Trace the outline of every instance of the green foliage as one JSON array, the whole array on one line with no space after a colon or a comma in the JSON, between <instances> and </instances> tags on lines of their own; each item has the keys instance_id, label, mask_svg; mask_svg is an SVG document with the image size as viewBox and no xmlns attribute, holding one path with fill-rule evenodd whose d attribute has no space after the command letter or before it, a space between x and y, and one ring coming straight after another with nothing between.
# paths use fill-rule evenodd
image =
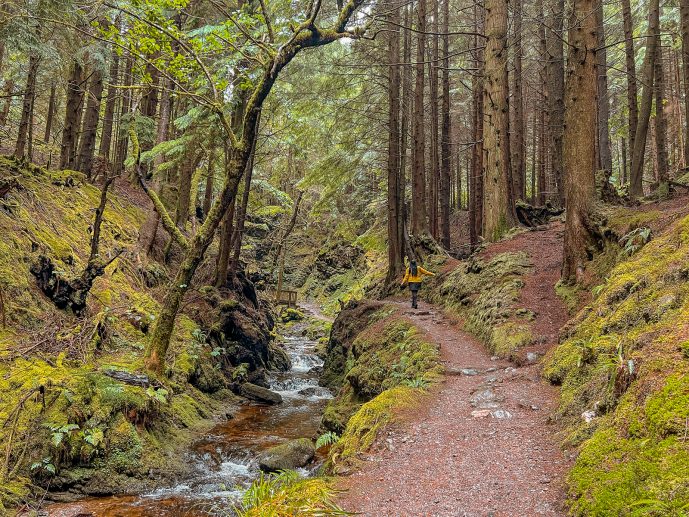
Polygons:
<instances>
[{"instance_id":1,"label":"green foliage","mask_svg":"<svg viewBox=\"0 0 689 517\"><path fill-rule=\"evenodd\" d=\"M336 443L340 439L339 435L331 431L329 431L319 436L316 442L316 448L319 449L323 447L331 446Z\"/></svg>"},{"instance_id":2,"label":"green foliage","mask_svg":"<svg viewBox=\"0 0 689 517\"><path fill-rule=\"evenodd\" d=\"M322 478L308 479L302 479L295 471L284 471L272 476L263 474L245 491L240 505L233 510L238 517L289 517L297 515L325 517L351 515L333 503L335 492L328 481Z\"/></svg>"}]
</instances>

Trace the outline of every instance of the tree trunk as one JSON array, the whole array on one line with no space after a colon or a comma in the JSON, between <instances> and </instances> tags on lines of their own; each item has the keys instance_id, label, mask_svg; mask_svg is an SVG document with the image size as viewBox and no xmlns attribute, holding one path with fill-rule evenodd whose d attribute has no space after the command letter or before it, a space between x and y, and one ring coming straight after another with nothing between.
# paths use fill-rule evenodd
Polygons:
<instances>
[{"instance_id":1,"label":"tree trunk","mask_svg":"<svg viewBox=\"0 0 689 517\"><path fill-rule=\"evenodd\" d=\"M111 55L111 59L109 75L109 79L101 138L99 149L99 154L109 162L111 157L111 147L115 113L118 95L119 95L117 87L119 78L119 68L120 58L118 53L113 51Z\"/></svg>"},{"instance_id":2,"label":"tree trunk","mask_svg":"<svg viewBox=\"0 0 689 517\"><path fill-rule=\"evenodd\" d=\"M563 283L572 284L581 280L587 256L587 249L592 241L590 216L595 195L595 150L590 141L596 130L596 92L597 88L595 54L597 39L595 18L592 14L597 0L574 0L573 10L568 40L569 48L566 77L564 157L567 210L564 241L564 255L562 275Z\"/></svg>"},{"instance_id":3,"label":"tree trunk","mask_svg":"<svg viewBox=\"0 0 689 517\"><path fill-rule=\"evenodd\" d=\"M549 22L552 29L547 32L548 66L548 89L550 137L549 141L551 168L556 191L550 195L556 205L563 206L565 202L564 195L563 150L564 102L564 61L563 40L564 0L553 0L551 7L552 11L549 18Z\"/></svg>"},{"instance_id":4,"label":"tree trunk","mask_svg":"<svg viewBox=\"0 0 689 517\"><path fill-rule=\"evenodd\" d=\"M401 143L399 118L400 112L400 70L399 66L400 36L398 27L399 23L399 8L391 8L389 15L390 27L388 35L388 150L387 177L387 206L388 218L387 222L388 236L388 263L387 282L391 283L400 275L403 266L402 257L402 245L399 232L399 220L402 216L401 212L400 189L400 143Z\"/></svg>"},{"instance_id":5,"label":"tree trunk","mask_svg":"<svg viewBox=\"0 0 689 517\"><path fill-rule=\"evenodd\" d=\"M49 144L51 143L52 129L56 107L56 86L53 84L50 91L49 101L44 135L44 143Z\"/></svg>"},{"instance_id":6,"label":"tree trunk","mask_svg":"<svg viewBox=\"0 0 689 517\"><path fill-rule=\"evenodd\" d=\"M667 186L669 179L669 171L667 146L666 141L667 129L667 125L664 106L665 106L665 82L663 66L663 55L660 35L658 33L657 40L657 55L655 61L654 81L656 109L655 122L656 146L656 150L658 158L658 182L661 187L662 192L663 186Z\"/></svg>"},{"instance_id":7,"label":"tree trunk","mask_svg":"<svg viewBox=\"0 0 689 517\"><path fill-rule=\"evenodd\" d=\"M684 86L684 120L685 124L684 145L683 153L685 167L689 167L689 0L679 0L681 17L682 53L683 59L682 66L682 70Z\"/></svg>"},{"instance_id":8,"label":"tree trunk","mask_svg":"<svg viewBox=\"0 0 689 517\"><path fill-rule=\"evenodd\" d=\"M515 222L513 209L510 205L511 196L509 142L509 100L507 58L508 6L507 0L486 0L486 31L485 80L483 101L486 124L484 135L485 174L484 197L484 237L493 242L499 240Z\"/></svg>"},{"instance_id":9,"label":"tree trunk","mask_svg":"<svg viewBox=\"0 0 689 517\"><path fill-rule=\"evenodd\" d=\"M646 52L643 67L643 85L640 109L632 156L630 187L630 195L634 197L640 197L644 196L643 183L644 160L649 122L652 107L654 74L657 46L657 36L659 29L659 0L651 0L649 7L649 19Z\"/></svg>"},{"instance_id":10,"label":"tree trunk","mask_svg":"<svg viewBox=\"0 0 689 517\"><path fill-rule=\"evenodd\" d=\"M623 23L625 39L625 56L627 84L628 120L629 126L628 133L630 149L633 149L638 122L638 109L636 68L635 55L634 32L633 16L631 10L630 0L622 0L622 5Z\"/></svg>"},{"instance_id":11,"label":"tree trunk","mask_svg":"<svg viewBox=\"0 0 689 517\"><path fill-rule=\"evenodd\" d=\"M524 106L522 82L522 56L523 52L522 43L522 0L515 0L514 11L514 62L513 85L513 100L511 104L513 108L512 148L513 180L513 193L515 201L524 199L525 165L524 151L525 147L524 138Z\"/></svg>"},{"instance_id":12,"label":"tree trunk","mask_svg":"<svg viewBox=\"0 0 689 517\"><path fill-rule=\"evenodd\" d=\"M77 140L84 93L82 86L84 80L83 75L83 69L79 63L75 61L72 66L72 71L67 86L67 95L65 117L61 146L61 151L59 168L64 169L68 168L73 169L75 165Z\"/></svg>"},{"instance_id":13,"label":"tree trunk","mask_svg":"<svg viewBox=\"0 0 689 517\"><path fill-rule=\"evenodd\" d=\"M154 206L150 206L145 220L141 227L139 235L139 246L148 256L153 249L160 219L160 217ZM161 101L161 105L156 134L156 145L160 145L168 139L171 114L171 102L169 84L165 80L162 86ZM154 158L153 167L153 183L152 188L158 194L160 193L161 183L158 170L165 160L165 156L161 153Z\"/></svg>"},{"instance_id":14,"label":"tree trunk","mask_svg":"<svg viewBox=\"0 0 689 517\"><path fill-rule=\"evenodd\" d=\"M598 0L595 13L596 13L597 34L598 36L596 55L597 75L597 101L599 156L599 169L605 172L605 176L609 177L612 172L612 152L610 140L609 126L610 110L610 102L608 90L607 65L607 57L603 7L603 0Z\"/></svg>"},{"instance_id":15,"label":"tree trunk","mask_svg":"<svg viewBox=\"0 0 689 517\"><path fill-rule=\"evenodd\" d=\"M254 141L251 154L245 173L244 190L243 190L241 203L237 211L233 242L233 251L229 269L232 274L236 274L238 270L243 239L252 181L256 150L256 141ZM260 116L258 123L260 128Z\"/></svg>"},{"instance_id":16,"label":"tree trunk","mask_svg":"<svg viewBox=\"0 0 689 517\"><path fill-rule=\"evenodd\" d=\"M13 80L9 79L5 84L3 91L3 95L5 98L5 102L2 110L0 113L0 127L4 127L7 122L13 98L13 93L15 84Z\"/></svg>"},{"instance_id":17,"label":"tree trunk","mask_svg":"<svg viewBox=\"0 0 689 517\"><path fill-rule=\"evenodd\" d=\"M443 50L442 93L442 119L441 142L440 195L440 237L442 246L447 250L451 248L450 233L450 216L451 202L450 197L452 168L451 131L451 112L450 83L449 68L450 64L449 49L449 32L450 0L442 0L443 4L442 15ZM457 178L460 178L458 166ZM461 205L461 191L459 204Z\"/></svg>"},{"instance_id":18,"label":"tree trunk","mask_svg":"<svg viewBox=\"0 0 689 517\"><path fill-rule=\"evenodd\" d=\"M540 81L539 88L540 92L538 109L539 115L539 132L538 163L538 205L544 206L548 196L552 194L548 189L546 161L547 159L547 149L546 145L547 137L547 112L549 105L548 93L549 93L547 32L545 24L539 24L539 55L541 56L539 70L539 77ZM544 0L538 0L537 5L537 10L539 19L545 19L544 12Z\"/></svg>"},{"instance_id":19,"label":"tree trunk","mask_svg":"<svg viewBox=\"0 0 689 517\"><path fill-rule=\"evenodd\" d=\"M133 83L132 74L134 59L130 54L126 60L124 75L124 88L120 105L120 113L118 119L121 121L125 119L131 110L131 105L132 95L129 87ZM113 172L117 174L124 172L124 162L127 156L129 137L127 131L121 131L116 135L117 139L114 163L113 168Z\"/></svg>"},{"instance_id":20,"label":"tree trunk","mask_svg":"<svg viewBox=\"0 0 689 517\"><path fill-rule=\"evenodd\" d=\"M627 182L628 172L628 162L627 141L624 137L621 140L621 149L622 171L620 183L620 186L624 186Z\"/></svg>"},{"instance_id":21,"label":"tree trunk","mask_svg":"<svg viewBox=\"0 0 689 517\"><path fill-rule=\"evenodd\" d=\"M204 220L210 210L213 200L214 178L215 155L212 146L209 150L208 159L208 165L206 181L205 187L203 207Z\"/></svg>"},{"instance_id":22,"label":"tree trunk","mask_svg":"<svg viewBox=\"0 0 689 517\"><path fill-rule=\"evenodd\" d=\"M32 115L34 102L34 98L36 93L36 81L40 59L39 55L32 52L29 58L29 63L26 84L24 94L22 111L14 154L15 158L24 158L29 135L29 126L32 119Z\"/></svg>"},{"instance_id":23,"label":"tree trunk","mask_svg":"<svg viewBox=\"0 0 689 517\"><path fill-rule=\"evenodd\" d=\"M431 0L432 20L430 29L432 36L432 43L429 52L428 61L430 100L430 145L431 175L428 183L430 188L429 197L429 213L431 234L435 240L439 240L439 219L438 214L440 173L439 138L439 100L438 96L439 78L438 73L439 41L438 28L439 0Z\"/></svg>"},{"instance_id":24,"label":"tree trunk","mask_svg":"<svg viewBox=\"0 0 689 517\"><path fill-rule=\"evenodd\" d=\"M408 242L407 225L408 209L406 199L407 173L407 167L410 162L408 155L409 126L412 115L413 84L412 77L412 31L406 28L403 32L404 36L403 61L404 65L402 79L403 90L401 107L402 115L400 134L400 150L401 156L398 183L399 216L398 221L398 242L402 243L400 247L400 262L403 263L406 250L404 243ZM413 6L408 4L405 8L404 26L409 28L413 17Z\"/></svg>"},{"instance_id":25,"label":"tree trunk","mask_svg":"<svg viewBox=\"0 0 689 517\"><path fill-rule=\"evenodd\" d=\"M424 91L425 85L424 76L425 68L424 64L426 41L426 0L419 0L417 7L417 37L416 70L413 123L413 170L412 193L412 234L417 236L428 235L428 225L426 201L425 152L425 120Z\"/></svg>"},{"instance_id":26,"label":"tree trunk","mask_svg":"<svg viewBox=\"0 0 689 517\"><path fill-rule=\"evenodd\" d=\"M95 70L92 75L88 92L88 97L86 111L84 116L76 168L91 178L91 172L96 143L97 132L98 128L103 88L103 77L101 71Z\"/></svg>"},{"instance_id":27,"label":"tree trunk","mask_svg":"<svg viewBox=\"0 0 689 517\"><path fill-rule=\"evenodd\" d=\"M221 228L219 247L219 251L216 264L216 269L214 285L219 288L226 284L229 267L230 256L232 247L232 241L234 224L235 202L233 201L223 220Z\"/></svg>"},{"instance_id":28,"label":"tree trunk","mask_svg":"<svg viewBox=\"0 0 689 517\"><path fill-rule=\"evenodd\" d=\"M472 249L476 247L483 230L483 212L484 180L483 153L484 124L483 97L485 67L484 52L481 47L483 40L475 35L474 40L474 60L477 73L472 76L473 107L472 112L472 134L473 138L472 167L470 186L470 242ZM474 28L476 34L483 33L485 24L485 11L482 6L474 4Z\"/></svg>"}]
</instances>

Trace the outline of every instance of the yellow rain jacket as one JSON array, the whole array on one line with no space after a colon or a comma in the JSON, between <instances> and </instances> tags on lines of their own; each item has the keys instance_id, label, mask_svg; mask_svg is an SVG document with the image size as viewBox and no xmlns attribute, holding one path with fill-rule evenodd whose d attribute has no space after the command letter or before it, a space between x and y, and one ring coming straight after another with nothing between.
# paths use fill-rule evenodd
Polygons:
<instances>
[{"instance_id":1,"label":"yellow rain jacket","mask_svg":"<svg viewBox=\"0 0 689 517\"><path fill-rule=\"evenodd\" d=\"M411 271L409 267L407 267L405 275L403 279L402 284L408 283L421 283L424 276L435 276L435 274L426 270L420 266L417 266L417 276L412 275Z\"/></svg>"}]
</instances>

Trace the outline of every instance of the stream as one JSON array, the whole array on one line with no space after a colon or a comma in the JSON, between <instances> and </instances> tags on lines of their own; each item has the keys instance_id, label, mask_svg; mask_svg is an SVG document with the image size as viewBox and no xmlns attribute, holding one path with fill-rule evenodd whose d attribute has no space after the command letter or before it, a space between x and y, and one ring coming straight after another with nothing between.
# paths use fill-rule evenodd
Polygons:
<instances>
[{"instance_id":1,"label":"stream","mask_svg":"<svg viewBox=\"0 0 689 517\"><path fill-rule=\"evenodd\" d=\"M318 386L318 371L323 362L315 353L316 342L301 335L304 325L296 323L283 337L284 346L292 361L292 369L287 372L272 372L270 382L270 388L283 396L283 404L272 406L251 403L241 406L232 418L215 426L208 434L194 444L188 454L187 461L194 465L191 476L174 486L162 487L150 493L132 496L119 496L87 499L73 503L53 504L40 514L52 517L99 517L142 516L190 517L214 515L232 515L231 506L238 501L246 487L259 476L258 457L266 449L292 439L314 436L318 430L322 414L331 394L327 389ZM301 469L304 476L309 473L308 469Z\"/></svg>"}]
</instances>

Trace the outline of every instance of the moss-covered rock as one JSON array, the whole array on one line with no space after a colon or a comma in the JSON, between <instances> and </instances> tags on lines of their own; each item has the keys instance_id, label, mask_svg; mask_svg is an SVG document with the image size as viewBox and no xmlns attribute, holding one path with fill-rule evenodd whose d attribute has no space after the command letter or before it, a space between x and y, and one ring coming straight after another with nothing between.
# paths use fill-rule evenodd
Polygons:
<instances>
[{"instance_id":1,"label":"moss-covered rock","mask_svg":"<svg viewBox=\"0 0 689 517\"><path fill-rule=\"evenodd\" d=\"M389 389L402 385L426 386L437 380L442 370L437 346L426 342L411 322L402 317L400 307L376 303L365 302L351 305L340 314L333 325L324 371L321 380L322 384L339 390L337 395L327 406L321 423L326 429L339 433L344 430L351 415L363 404Z\"/></svg>"},{"instance_id":2,"label":"moss-covered rock","mask_svg":"<svg viewBox=\"0 0 689 517\"><path fill-rule=\"evenodd\" d=\"M301 439L292 440L269 449L259 457L259 468L265 472L275 472L300 468L305 466L314 458L316 450L312 441L306 437Z\"/></svg>"}]
</instances>

